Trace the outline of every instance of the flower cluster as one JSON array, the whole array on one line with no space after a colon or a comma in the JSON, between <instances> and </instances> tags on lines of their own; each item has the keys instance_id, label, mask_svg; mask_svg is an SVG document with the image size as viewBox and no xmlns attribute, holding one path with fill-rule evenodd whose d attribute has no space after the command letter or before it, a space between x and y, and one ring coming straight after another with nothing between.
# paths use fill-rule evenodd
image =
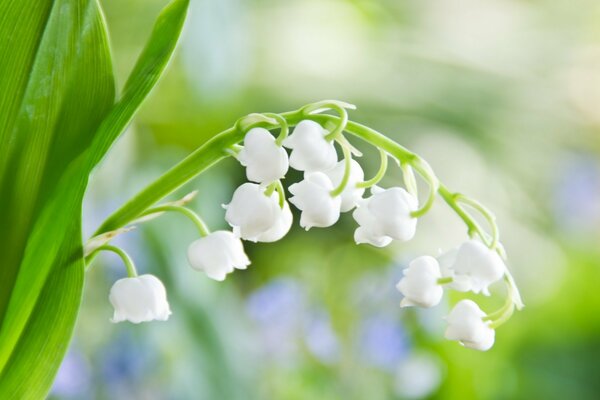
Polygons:
<instances>
[{"instance_id":1,"label":"flower cluster","mask_svg":"<svg viewBox=\"0 0 600 400\"><path fill-rule=\"evenodd\" d=\"M210 232L202 220L184 205L190 198L147 209L137 218L140 222L156 217L167 211L181 212L196 224L200 237L189 245L187 255L191 267L205 273L207 277L220 281L237 269L246 269L251 263L244 250L243 241L260 242L274 242L283 238L291 229L293 218L289 202L300 212L299 225L305 229L330 227L339 220L341 213L350 212L357 225L354 234L355 243L382 247L411 240L416 232L418 219L432 207L436 195L440 195L467 225L470 238L459 247L439 257L424 256L412 260L396 288L404 295L400 307L433 307L440 303L445 289L490 296L489 286L503 279L507 287L507 301L501 309L491 314L484 313L475 302L468 300L458 302L447 317L446 338L459 341L463 346L480 350L488 350L494 343L495 329L509 318L513 310L522 306L518 291L504 261L505 256L493 215L477 201L444 188L424 160L380 134L364 126L348 122L347 109L354 106L336 101L325 101L306 106L294 113L280 114L252 114L238 121L234 129L243 141L243 147L237 144L222 150L234 156L245 169L247 181L236 188L229 203L225 205L225 220L232 229ZM114 285L110 298L115 308L114 322L128 320L135 323L154 319L165 320L170 313L164 288L157 278L147 275L137 276L130 260L122 256L129 269L129 278L122 279ZM362 155L345 137L345 131L354 134L377 148L382 158L376 175L366 180L361 164L354 158ZM387 162L390 157L397 162L403 175L404 186L378 187L387 170ZM103 244L112 237L109 231L90 240L91 252L100 249L117 251ZM282 182L290 168L303 172L303 179L287 186L287 193ZM420 205L415 171L429 185L429 194ZM474 209L489 223L490 232L484 232L470 213ZM338 117L323 113L329 110L337 111ZM279 129L279 136L272 135L274 129ZM288 124L296 126L290 134Z\"/></svg>"},{"instance_id":2,"label":"flower cluster","mask_svg":"<svg viewBox=\"0 0 600 400\"><path fill-rule=\"evenodd\" d=\"M459 247L444 254L437 259L430 256L421 256L412 261L404 271L404 276L398 283L396 287L404 296L400 304L403 307L416 306L428 308L439 304L443 295L444 287L462 292L470 291L489 295L489 286L502 279L505 274L506 266L498 253L477 240L468 240ZM457 303L446 319L448 325L445 335L448 340L458 340L463 346L484 351L492 347L494 340L493 320L479 308L477 304L470 300L463 300Z\"/></svg>"}]
</instances>

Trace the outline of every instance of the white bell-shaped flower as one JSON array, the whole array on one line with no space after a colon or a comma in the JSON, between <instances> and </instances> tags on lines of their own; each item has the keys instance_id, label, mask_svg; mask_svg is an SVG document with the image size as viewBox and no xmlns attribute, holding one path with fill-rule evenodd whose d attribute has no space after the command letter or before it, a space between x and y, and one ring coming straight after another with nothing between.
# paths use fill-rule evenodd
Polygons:
<instances>
[{"instance_id":1,"label":"white bell-shaped flower","mask_svg":"<svg viewBox=\"0 0 600 400\"><path fill-rule=\"evenodd\" d=\"M354 208L362 198L365 190L364 188L357 188L356 183L364 181L364 173L359 163L352 158L349 177L347 184L341 194L341 212L347 212ZM345 162L342 160L337 163L333 168L325 172L331 180L334 186L337 187L342 181L345 171Z\"/></svg>"},{"instance_id":2,"label":"white bell-shaped flower","mask_svg":"<svg viewBox=\"0 0 600 400\"><path fill-rule=\"evenodd\" d=\"M152 275L146 274L141 276L123 278L115 282L110 291L109 299L114 309L114 314L111 322L115 323L127 320L133 323L137 323L146 322L154 320L166 321L171 313L169 305L167 300L165 287L159 279Z\"/></svg>"},{"instance_id":3,"label":"white bell-shaped flower","mask_svg":"<svg viewBox=\"0 0 600 400\"><path fill-rule=\"evenodd\" d=\"M375 186L371 190L372 196L361 200L353 213L353 217L360 226L355 230L354 238L357 244L366 243L379 247L387 246L393 240L408 241L415 235L417 220L411 216L411 212L418 208L418 200L404 189L399 187L384 189Z\"/></svg>"},{"instance_id":4,"label":"white bell-shaped flower","mask_svg":"<svg viewBox=\"0 0 600 400\"><path fill-rule=\"evenodd\" d=\"M503 277L506 270L506 266L500 256L481 242L476 240L468 240L461 245L456 254L456 258L450 269L454 272L454 278L456 282L456 287L473 291L475 293L483 293L489 296L489 286Z\"/></svg>"},{"instance_id":5,"label":"white bell-shaped flower","mask_svg":"<svg viewBox=\"0 0 600 400\"><path fill-rule=\"evenodd\" d=\"M337 163L337 155L333 141L326 140L325 137L329 132L316 122L309 120L303 120L296 126L291 135L284 140L283 145L292 150L289 160L290 166L297 170L309 172L320 171L325 171L331 169Z\"/></svg>"},{"instance_id":6,"label":"white bell-shaped flower","mask_svg":"<svg viewBox=\"0 0 600 400\"><path fill-rule=\"evenodd\" d=\"M204 271L209 278L219 281L223 281L227 275L236 269L246 269L250 262L244 251L242 241L229 231L215 231L191 243L187 252L188 261L192 267L197 270Z\"/></svg>"},{"instance_id":7,"label":"white bell-shaped flower","mask_svg":"<svg viewBox=\"0 0 600 400\"><path fill-rule=\"evenodd\" d=\"M291 212L290 207L287 201L285 201L278 218L274 225L268 230L259 235L257 239L258 242L274 242L279 240L285 236L289 231L292 225L293 220L293 216Z\"/></svg>"},{"instance_id":8,"label":"white bell-shaped flower","mask_svg":"<svg viewBox=\"0 0 600 400\"><path fill-rule=\"evenodd\" d=\"M443 295L443 287L437 282L441 277L440 266L435 258L428 256L421 256L410 262L409 266L403 271L404 276L399 282L396 287L405 297L401 300L400 307L406 307L410 306L431 307L436 306L440 301Z\"/></svg>"},{"instance_id":9,"label":"white bell-shaped flower","mask_svg":"<svg viewBox=\"0 0 600 400\"><path fill-rule=\"evenodd\" d=\"M284 148L277 145L274 137L269 131L263 128L254 128L247 132L244 141L244 146L237 157L241 164L246 167L246 173L248 180L260 183L269 183L283 178L287 172L289 167L288 156Z\"/></svg>"},{"instance_id":10,"label":"white bell-shaped flower","mask_svg":"<svg viewBox=\"0 0 600 400\"><path fill-rule=\"evenodd\" d=\"M440 266L442 277L447 278L451 278L452 282L446 284L445 286L454 290L462 292L468 292L471 288L471 280L468 276L462 275L457 275L452 268L456 260L458 249L452 249L437 257L437 260Z\"/></svg>"},{"instance_id":11,"label":"white bell-shaped flower","mask_svg":"<svg viewBox=\"0 0 600 400\"><path fill-rule=\"evenodd\" d=\"M226 209L225 220L232 226L234 235L243 239L256 242L264 234L277 225L281 220L283 211L280 207L278 193L274 192L269 197L264 194L265 189L257 184L251 183L244 183L235 190L231 202L227 205L222 206Z\"/></svg>"},{"instance_id":12,"label":"white bell-shaped flower","mask_svg":"<svg viewBox=\"0 0 600 400\"><path fill-rule=\"evenodd\" d=\"M289 187L289 192L295 195L288 200L301 210L300 226L307 230L313 227L328 227L334 224L339 219L340 213L341 198L338 196L332 197L330 193L333 189L333 184L327 175L321 172L314 172L312 173L306 173L304 180Z\"/></svg>"},{"instance_id":13,"label":"white bell-shaped flower","mask_svg":"<svg viewBox=\"0 0 600 400\"><path fill-rule=\"evenodd\" d=\"M488 350L493 346L495 338L495 331L489 326L489 322L482 320L486 315L479 307L476 303L471 300L463 300L458 302L446 318L448 326L445 332L446 339L459 341L462 346L482 351Z\"/></svg>"}]
</instances>

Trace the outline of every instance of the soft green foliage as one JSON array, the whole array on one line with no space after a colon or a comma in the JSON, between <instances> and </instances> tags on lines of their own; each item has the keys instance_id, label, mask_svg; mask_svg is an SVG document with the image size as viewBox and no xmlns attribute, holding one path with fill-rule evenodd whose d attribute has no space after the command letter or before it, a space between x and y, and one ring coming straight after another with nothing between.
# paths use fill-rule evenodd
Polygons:
<instances>
[{"instance_id":1,"label":"soft green foliage","mask_svg":"<svg viewBox=\"0 0 600 400\"><path fill-rule=\"evenodd\" d=\"M0 93L0 207L4 211L0 219L0 240L2 244L3 263L0 272L0 398L41 398L46 394L69 342L80 304L84 270L81 239L81 206L90 173L128 123L163 71L173 51L185 17L189 0L174 0L163 12L127 83L120 99L115 103L115 86L105 24L97 0L11 1L0 2Z\"/></svg>"}]
</instances>

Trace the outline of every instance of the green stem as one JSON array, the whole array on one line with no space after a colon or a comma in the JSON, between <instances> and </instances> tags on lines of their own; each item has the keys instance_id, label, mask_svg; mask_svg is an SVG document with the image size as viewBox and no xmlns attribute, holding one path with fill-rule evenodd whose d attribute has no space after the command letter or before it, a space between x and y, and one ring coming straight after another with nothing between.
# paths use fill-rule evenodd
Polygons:
<instances>
[{"instance_id":1,"label":"green stem","mask_svg":"<svg viewBox=\"0 0 600 400\"><path fill-rule=\"evenodd\" d=\"M174 205L162 205L160 206L152 207L143 212L140 216L141 217L161 212L167 212L169 211L178 212L182 214L191 220L196 226L201 237L204 237L211 233L204 221L194 212L188 208L182 206Z\"/></svg>"},{"instance_id":2,"label":"green stem","mask_svg":"<svg viewBox=\"0 0 600 400\"><path fill-rule=\"evenodd\" d=\"M489 246L491 249L495 249L497 247L499 238L499 233L495 218L491 211L477 201L466 196L461 194L456 194L455 199L459 202L463 203L480 212L481 214L486 220L490 226L492 233L492 240Z\"/></svg>"},{"instance_id":3,"label":"green stem","mask_svg":"<svg viewBox=\"0 0 600 400\"><path fill-rule=\"evenodd\" d=\"M496 329L510 319L513 313L515 308L514 303L511 302L509 307L496 319L491 322L489 326L493 329Z\"/></svg>"},{"instance_id":4,"label":"green stem","mask_svg":"<svg viewBox=\"0 0 600 400\"><path fill-rule=\"evenodd\" d=\"M276 189L279 195L279 205L281 209L283 209L285 204L286 197L285 196L285 191L282 184L280 180L279 180L277 181L276 182Z\"/></svg>"},{"instance_id":5,"label":"green stem","mask_svg":"<svg viewBox=\"0 0 600 400\"><path fill-rule=\"evenodd\" d=\"M444 278L439 278L437 279L437 283L440 285L448 284L453 282L453 278L451 277L442 277Z\"/></svg>"},{"instance_id":6,"label":"green stem","mask_svg":"<svg viewBox=\"0 0 600 400\"><path fill-rule=\"evenodd\" d=\"M375 185L380 182L383 177L384 177L387 170L388 162L388 154L383 150L379 148L380 156L380 166L377 172L374 177L366 181L356 183L356 188L369 188Z\"/></svg>"},{"instance_id":7,"label":"green stem","mask_svg":"<svg viewBox=\"0 0 600 400\"><path fill-rule=\"evenodd\" d=\"M112 252L116 254L121 258L124 263L127 270L128 277L136 277L138 274L133 261L125 251L118 247L111 245L104 245L97 248L94 252L90 254L90 256L101 251L108 251Z\"/></svg>"},{"instance_id":8,"label":"green stem","mask_svg":"<svg viewBox=\"0 0 600 400\"><path fill-rule=\"evenodd\" d=\"M404 163L400 165L403 175L404 182L408 192L417 198L418 198L418 191L417 187L416 180L413 169L409 164Z\"/></svg>"},{"instance_id":9,"label":"green stem","mask_svg":"<svg viewBox=\"0 0 600 400\"><path fill-rule=\"evenodd\" d=\"M351 153L349 147L345 145L342 141L338 141L342 149L344 158L344 173L341 180L339 185L334 189L330 193L332 197L339 196L344 190L348 183L350 177L351 169L351 164L352 158Z\"/></svg>"},{"instance_id":10,"label":"green stem","mask_svg":"<svg viewBox=\"0 0 600 400\"><path fill-rule=\"evenodd\" d=\"M289 127L287 123L287 120L279 114L271 113L265 113L266 116L272 118L278 122L280 129L280 133L276 139L276 142L277 146L281 147L283 143L283 142L287 137L289 133Z\"/></svg>"}]
</instances>

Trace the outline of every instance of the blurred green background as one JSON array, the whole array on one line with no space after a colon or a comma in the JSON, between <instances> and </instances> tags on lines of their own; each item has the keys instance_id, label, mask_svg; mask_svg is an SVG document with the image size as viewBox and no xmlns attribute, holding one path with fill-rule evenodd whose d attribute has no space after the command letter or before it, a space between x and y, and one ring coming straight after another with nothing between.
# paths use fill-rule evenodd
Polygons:
<instances>
[{"instance_id":1,"label":"blurred green background","mask_svg":"<svg viewBox=\"0 0 600 400\"><path fill-rule=\"evenodd\" d=\"M197 238L193 225L178 215L168 215L139 227L115 241L131 254L141 271L155 274L165 282L173 314L168 323L110 324L109 286L125 274L118 258L101 256L88 275L82 309L70 351L64 361L50 397L56 399L489 399L600 399L600 57L600 3L596 0L406 0L193 0L176 59L134 123L96 173L87 196L84 218L88 235L123 202L217 132L230 127L237 118L250 112L291 110L320 99L335 98L359 105L350 118L378 129L426 158L444 183L481 201L497 213L501 236L527 307L497 331L496 345L486 353L475 352L443 339L444 317L456 296L432 310L400 310L401 295L393 288L411 258L450 249L466 239L466 228L441 200L420 222L415 240L383 249L353 245L354 221L346 214L334 228L305 232L297 226L278 244L245 244L253 265L218 284L187 267L186 246ZM111 35L116 73L123 84L165 0L102 0ZM215 229L226 227L221 206L244 179L244 169L229 159L182 188L173 199L198 188L199 194L191 206ZM369 175L377 169L376 152L366 152L360 161ZM401 173L392 166L383 186L401 184ZM486 311L496 309L501 298L478 299ZM288 183L300 175L290 173Z\"/></svg>"}]
</instances>

